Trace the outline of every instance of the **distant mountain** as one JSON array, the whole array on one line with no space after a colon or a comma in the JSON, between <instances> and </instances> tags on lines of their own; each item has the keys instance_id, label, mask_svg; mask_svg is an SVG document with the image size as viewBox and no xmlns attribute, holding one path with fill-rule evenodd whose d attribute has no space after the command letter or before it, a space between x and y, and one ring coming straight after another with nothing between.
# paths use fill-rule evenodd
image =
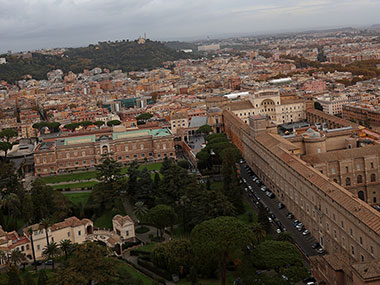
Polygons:
<instances>
[{"instance_id":1,"label":"distant mountain","mask_svg":"<svg viewBox=\"0 0 380 285\"><path fill-rule=\"evenodd\" d=\"M14 55L3 55L9 63L0 65L0 80L5 80L13 83L18 80L29 74L35 79L46 79L46 73L54 69L61 69L66 73L71 70L75 73L79 73L86 69L91 69L95 67L107 68L111 70L120 69L125 72L156 68L162 66L162 62L176 60L193 56L173 49L160 42L148 40L143 43L138 43L138 41L127 41L105 42L100 42L97 44L92 44L87 47L67 49L62 56L45 55L38 53L33 53L31 58Z\"/></svg>"}]
</instances>

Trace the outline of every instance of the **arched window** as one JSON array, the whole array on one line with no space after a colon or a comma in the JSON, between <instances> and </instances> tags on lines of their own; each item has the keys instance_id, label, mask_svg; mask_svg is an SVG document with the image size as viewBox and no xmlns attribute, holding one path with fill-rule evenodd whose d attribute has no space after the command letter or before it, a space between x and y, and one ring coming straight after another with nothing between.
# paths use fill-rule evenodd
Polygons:
<instances>
[{"instance_id":1,"label":"arched window","mask_svg":"<svg viewBox=\"0 0 380 285\"><path fill-rule=\"evenodd\" d=\"M357 178L357 182L358 184L363 183L363 179L361 175L358 175Z\"/></svg>"},{"instance_id":2,"label":"arched window","mask_svg":"<svg viewBox=\"0 0 380 285\"><path fill-rule=\"evenodd\" d=\"M346 186L350 186L351 185L351 181L350 178L346 178Z\"/></svg>"},{"instance_id":3,"label":"arched window","mask_svg":"<svg viewBox=\"0 0 380 285\"><path fill-rule=\"evenodd\" d=\"M363 200L364 202L364 192L363 191L359 191L358 194L359 199Z\"/></svg>"},{"instance_id":4,"label":"arched window","mask_svg":"<svg viewBox=\"0 0 380 285\"><path fill-rule=\"evenodd\" d=\"M376 182L376 175L375 174L371 174L370 178L371 182Z\"/></svg>"}]
</instances>

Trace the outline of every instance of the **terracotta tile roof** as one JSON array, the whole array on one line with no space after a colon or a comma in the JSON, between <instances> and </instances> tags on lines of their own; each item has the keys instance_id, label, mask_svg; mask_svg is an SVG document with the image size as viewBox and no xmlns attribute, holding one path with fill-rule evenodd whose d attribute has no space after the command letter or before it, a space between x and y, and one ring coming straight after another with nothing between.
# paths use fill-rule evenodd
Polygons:
<instances>
[{"instance_id":1,"label":"terracotta tile roof","mask_svg":"<svg viewBox=\"0 0 380 285\"><path fill-rule=\"evenodd\" d=\"M85 218L81 220L74 216L72 217L66 218L64 221L54 224L49 227L51 231L54 231L69 227L74 227L87 224L88 223L92 221L90 220ZM30 226L25 228L24 228L23 232L27 235L28 235L28 229L31 228L35 231L40 229L40 224L34 224Z\"/></svg>"},{"instance_id":2,"label":"terracotta tile roof","mask_svg":"<svg viewBox=\"0 0 380 285\"><path fill-rule=\"evenodd\" d=\"M376 261L366 262L368 263L353 264L352 266L360 276L364 279L380 278L380 260L374 260Z\"/></svg>"},{"instance_id":3,"label":"terracotta tile roof","mask_svg":"<svg viewBox=\"0 0 380 285\"><path fill-rule=\"evenodd\" d=\"M232 102L229 104L228 105L231 111L235 111L244 110L253 109L254 107L250 101L248 100L243 100L245 101L240 101Z\"/></svg>"},{"instance_id":4,"label":"terracotta tile roof","mask_svg":"<svg viewBox=\"0 0 380 285\"><path fill-rule=\"evenodd\" d=\"M339 160L344 160L357 158L361 157L374 155L379 157L380 151L380 145L373 145L369 146L357 148L333 151L325 153L321 153L313 155L306 155L302 157L303 160L311 164L316 164L336 161Z\"/></svg>"},{"instance_id":5,"label":"terracotta tile roof","mask_svg":"<svg viewBox=\"0 0 380 285\"><path fill-rule=\"evenodd\" d=\"M127 223L133 223L133 221L128 215L124 216L124 217L120 215L117 215L113 217L113 221L114 220L120 224L122 226Z\"/></svg>"}]
</instances>

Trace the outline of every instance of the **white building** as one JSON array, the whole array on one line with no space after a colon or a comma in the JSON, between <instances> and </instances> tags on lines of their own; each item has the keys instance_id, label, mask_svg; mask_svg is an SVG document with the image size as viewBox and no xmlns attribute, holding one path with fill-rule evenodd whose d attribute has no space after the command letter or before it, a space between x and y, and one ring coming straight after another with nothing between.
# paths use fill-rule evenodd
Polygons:
<instances>
[{"instance_id":1,"label":"white building","mask_svg":"<svg viewBox=\"0 0 380 285\"><path fill-rule=\"evenodd\" d=\"M0 58L0 64L6 64L7 63L6 58Z\"/></svg>"},{"instance_id":2,"label":"white building","mask_svg":"<svg viewBox=\"0 0 380 285\"><path fill-rule=\"evenodd\" d=\"M323 109L323 112L327 113L331 115L341 114L342 112L342 107L343 105L348 103L349 101L348 97L346 95L342 94L336 94L332 95L328 94L324 94L324 95L316 97L315 101L320 103Z\"/></svg>"}]
</instances>

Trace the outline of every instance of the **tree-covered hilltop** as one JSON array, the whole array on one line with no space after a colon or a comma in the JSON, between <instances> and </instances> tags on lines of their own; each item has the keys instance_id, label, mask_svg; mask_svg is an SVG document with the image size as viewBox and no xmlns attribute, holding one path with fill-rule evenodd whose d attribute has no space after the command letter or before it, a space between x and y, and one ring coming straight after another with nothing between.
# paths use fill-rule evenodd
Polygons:
<instances>
[{"instance_id":1,"label":"tree-covered hilltop","mask_svg":"<svg viewBox=\"0 0 380 285\"><path fill-rule=\"evenodd\" d=\"M113 42L100 42L97 44L92 44L87 47L75 48L68 48L62 56L45 55L38 53L32 53L32 58L24 58L13 55L4 55L0 56L6 58L7 64L0 65L0 80L5 80L9 82L14 82L21 79L26 75L30 75L37 80L46 79L46 73L54 69L62 69L65 73L72 70L75 74L81 72L85 69L91 69L95 67L106 68L112 70L121 69L125 72L156 68L162 66L162 62L175 60L192 57L190 55L170 48L160 42L148 40L143 44L139 44L137 40L133 41L124 40Z\"/></svg>"}]
</instances>

